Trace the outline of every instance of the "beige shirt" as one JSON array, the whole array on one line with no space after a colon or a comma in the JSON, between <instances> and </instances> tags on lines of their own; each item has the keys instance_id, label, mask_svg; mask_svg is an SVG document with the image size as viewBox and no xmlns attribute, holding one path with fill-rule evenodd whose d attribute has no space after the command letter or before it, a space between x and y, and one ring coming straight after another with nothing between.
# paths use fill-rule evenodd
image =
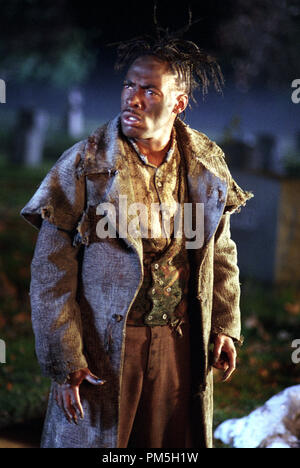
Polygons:
<instances>
[{"instance_id":1,"label":"beige shirt","mask_svg":"<svg viewBox=\"0 0 300 468\"><path fill-rule=\"evenodd\" d=\"M179 173L180 167L180 156L176 141L175 129L173 127L171 146L162 164L158 168L148 161L147 157L141 154L134 140L129 139L136 151L128 153L128 161L131 177L134 182L135 198L137 203L142 203L147 209L144 216L140 216L140 226L143 242L144 252L161 252L169 246L174 227L174 216L177 211L178 207Z\"/></svg>"}]
</instances>

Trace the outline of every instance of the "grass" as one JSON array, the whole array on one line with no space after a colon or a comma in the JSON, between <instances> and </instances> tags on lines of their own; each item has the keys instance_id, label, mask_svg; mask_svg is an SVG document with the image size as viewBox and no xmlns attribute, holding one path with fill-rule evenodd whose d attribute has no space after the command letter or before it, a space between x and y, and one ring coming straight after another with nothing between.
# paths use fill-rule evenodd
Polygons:
<instances>
[{"instance_id":1,"label":"grass","mask_svg":"<svg viewBox=\"0 0 300 468\"><path fill-rule=\"evenodd\" d=\"M48 169L49 165L39 169L19 169L11 165L5 165L0 158L0 246L1 250L0 267L1 286L0 291L0 305L1 309L0 322L0 338L6 342L6 364L0 364L0 428L40 416L45 410L49 380L41 376L40 370L34 353L34 339L31 326L29 293L30 273L30 264L37 235L37 231L32 228L20 217L19 212L30 197Z\"/></svg>"},{"instance_id":2,"label":"grass","mask_svg":"<svg viewBox=\"0 0 300 468\"><path fill-rule=\"evenodd\" d=\"M215 428L226 419L239 418L247 415L277 393L290 386L300 384L300 366L293 363L291 357L293 349L290 345L294 339L299 338L298 328L299 331L300 302L296 287L288 286L277 287L258 283L250 279L242 281L242 291L241 304L243 331L245 338L244 344L238 351L237 371L228 383L215 383L215 400L214 423ZM216 447L224 447L220 442L216 441Z\"/></svg>"},{"instance_id":3,"label":"grass","mask_svg":"<svg viewBox=\"0 0 300 468\"><path fill-rule=\"evenodd\" d=\"M20 210L30 198L53 163L47 161L40 169L32 169L6 164L0 152L0 245L1 249L0 270L1 287L0 292L0 338L6 340L7 352L7 363L0 365L0 427L6 426L43 416L46 408L49 380L41 376L40 370L34 352L34 339L31 327L29 298L30 264L37 235L37 231L27 224L19 215ZM257 283L253 279L241 278L242 290L241 305L245 343L239 350L238 369L229 383L220 383L217 371L215 377L215 401L214 428L226 419L243 417L262 404L269 398L288 386L300 384L299 365L292 364L291 357L292 351L291 342L300 336L296 336L299 329L300 299L296 289L291 286L276 288L271 285ZM215 446L225 448L218 440Z\"/></svg>"}]
</instances>

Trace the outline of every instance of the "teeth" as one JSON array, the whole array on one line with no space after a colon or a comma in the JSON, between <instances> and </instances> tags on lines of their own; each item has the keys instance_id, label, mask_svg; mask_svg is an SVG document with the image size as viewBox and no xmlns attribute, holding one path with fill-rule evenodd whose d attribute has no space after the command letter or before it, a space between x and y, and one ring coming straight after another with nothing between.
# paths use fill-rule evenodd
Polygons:
<instances>
[{"instance_id":1,"label":"teeth","mask_svg":"<svg viewBox=\"0 0 300 468\"><path fill-rule=\"evenodd\" d=\"M138 119L134 117L130 117L132 116L128 117L128 120L133 121L138 121Z\"/></svg>"}]
</instances>

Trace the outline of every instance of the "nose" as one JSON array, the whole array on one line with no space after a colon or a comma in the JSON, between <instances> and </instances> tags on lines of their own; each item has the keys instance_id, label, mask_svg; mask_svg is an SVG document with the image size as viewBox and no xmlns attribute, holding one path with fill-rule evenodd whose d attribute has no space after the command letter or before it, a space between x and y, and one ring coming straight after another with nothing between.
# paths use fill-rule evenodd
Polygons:
<instances>
[{"instance_id":1,"label":"nose","mask_svg":"<svg viewBox=\"0 0 300 468\"><path fill-rule=\"evenodd\" d=\"M140 94L138 90L134 91L135 90L131 90L127 97L126 102L128 106L136 108L140 108L142 107L142 103Z\"/></svg>"}]
</instances>

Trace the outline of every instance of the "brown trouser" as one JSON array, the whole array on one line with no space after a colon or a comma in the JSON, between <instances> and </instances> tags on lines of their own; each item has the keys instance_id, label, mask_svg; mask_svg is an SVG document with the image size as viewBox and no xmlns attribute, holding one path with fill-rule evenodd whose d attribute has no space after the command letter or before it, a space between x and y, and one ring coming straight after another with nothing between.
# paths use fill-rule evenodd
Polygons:
<instances>
[{"instance_id":1,"label":"brown trouser","mask_svg":"<svg viewBox=\"0 0 300 468\"><path fill-rule=\"evenodd\" d=\"M126 330L125 352L120 405L119 434L118 448L132 447L137 448L191 448L190 407L190 358L189 325L186 321L182 326L183 336L179 336L176 332L167 326L144 327L127 325Z\"/></svg>"}]
</instances>

